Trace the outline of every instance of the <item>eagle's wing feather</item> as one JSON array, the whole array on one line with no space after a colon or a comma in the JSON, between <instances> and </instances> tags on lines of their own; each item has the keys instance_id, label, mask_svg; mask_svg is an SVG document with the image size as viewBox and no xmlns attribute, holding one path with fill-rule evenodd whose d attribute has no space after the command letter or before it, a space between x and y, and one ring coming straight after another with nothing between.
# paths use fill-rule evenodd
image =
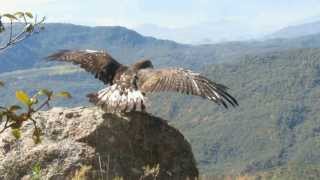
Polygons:
<instances>
[{"instance_id":1,"label":"eagle's wing feather","mask_svg":"<svg viewBox=\"0 0 320 180\"><path fill-rule=\"evenodd\" d=\"M58 52L51 55L46 58L49 60L55 60L60 61L71 62L74 64L80 65L80 67L91 73L95 75L95 77L104 82L105 84L112 83L113 78L119 68L124 65L119 63L107 53L105 52L94 51L88 50L78 50L74 51L68 50L62 50Z\"/></svg>"},{"instance_id":2,"label":"eagle's wing feather","mask_svg":"<svg viewBox=\"0 0 320 180\"><path fill-rule=\"evenodd\" d=\"M193 72L189 70L181 69L143 69L138 71L137 75L138 79L138 88L143 92L173 91L194 95L202 97L222 105L227 108L228 107L227 102L234 106L239 105L235 98L230 95L227 91L227 87L221 84L216 83L201 75Z\"/></svg>"}]
</instances>

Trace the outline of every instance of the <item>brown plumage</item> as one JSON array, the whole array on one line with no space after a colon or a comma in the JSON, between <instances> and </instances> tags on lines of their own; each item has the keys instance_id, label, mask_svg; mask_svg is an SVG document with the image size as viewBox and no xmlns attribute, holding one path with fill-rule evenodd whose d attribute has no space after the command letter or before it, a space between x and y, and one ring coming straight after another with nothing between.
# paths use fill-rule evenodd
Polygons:
<instances>
[{"instance_id":1,"label":"brown plumage","mask_svg":"<svg viewBox=\"0 0 320 180\"><path fill-rule=\"evenodd\" d=\"M108 112L144 111L145 109L144 97L146 93L150 93L162 91L172 91L199 96L207 99L227 108L229 103L233 106L237 106L239 102L227 92L227 87L221 84L216 83L201 75L185 69L177 68L154 69L150 60L143 60L129 66L126 66L119 63L106 52L102 52L87 50L72 51L68 50L63 50L47 57L50 60L56 60L70 62L81 65L80 67L93 74L99 79L105 83L111 85L95 93L88 94L89 101L103 108L102 109Z\"/></svg>"}]
</instances>

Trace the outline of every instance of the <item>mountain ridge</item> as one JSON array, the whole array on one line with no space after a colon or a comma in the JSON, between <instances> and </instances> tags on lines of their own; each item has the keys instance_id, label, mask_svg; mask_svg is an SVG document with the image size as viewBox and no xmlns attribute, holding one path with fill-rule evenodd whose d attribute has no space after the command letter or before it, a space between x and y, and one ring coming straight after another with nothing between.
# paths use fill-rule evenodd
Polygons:
<instances>
[{"instance_id":1,"label":"mountain ridge","mask_svg":"<svg viewBox=\"0 0 320 180\"><path fill-rule=\"evenodd\" d=\"M231 61L244 54L251 54L265 52L269 52L284 49L308 47L320 47L320 38L318 34L286 40L276 39L261 41L230 42L217 44L197 45L192 45L180 44L173 41L165 40L160 40L155 38L143 36L136 32L123 27L116 26L108 27L90 27L70 24L52 23L48 23L44 31L28 39L23 43L11 48L0 54L0 72L11 71L19 69L47 66L43 59L51 53L63 49L83 49L106 50L122 63L130 63L143 58L151 59L155 65L162 67L167 66L177 66L182 65L186 68L200 69L208 65L218 63Z\"/></svg>"},{"instance_id":2,"label":"mountain ridge","mask_svg":"<svg viewBox=\"0 0 320 180\"><path fill-rule=\"evenodd\" d=\"M88 105L85 94L96 91L104 85L78 68L63 64L53 64L42 61L38 57L47 55L59 47L93 49L105 48L120 61L126 63L131 63L140 58L147 57L156 57L153 61L156 67L178 66L191 69L229 87L230 93L236 97L240 104L239 108L226 110L209 102L197 98L169 93L157 94L150 97L152 104L150 112L166 119L172 119L171 124L180 129L192 145L201 172L206 174L225 175L246 173L257 174L276 169L285 169L290 174L290 164L294 164L298 168L318 167L320 162L318 150L320 146L319 138L319 115L320 69L320 34L288 39L277 39L262 41L232 42L220 44L195 46L189 45L182 45L172 42L152 40L138 40L122 38L121 32L116 32L116 37L111 33L91 32L80 30L73 33L75 26L70 26L67 32L57 26L50 32L32 39L0 55L1 60L10 54L12 61L24 62L25 59L14 59L31 52L26 58L36 57L33 64L20 68L12 68L11 73L0 73L0 79L6 81L6 87L0 90L1 103L13 104L14 90L22 89L30 92L45 87L55 91L68 90L74 95L73 99L62 104L69 107ZM52 105L62 105L61 100ZM7 62L0 61L1 68ZM308 175L298 170L299 175ZM21 71L13 70L25 69Z\"/></svg>"},{"instance_id":3,"label":"mountain ridge","mask_svg":"<svg viewBox=\"0 0 320 180\"><path fill-rule=\"evenodd\" d=\"M320 22L319 20L317 21L309 22L296 25L292 25L281 29L275 32L264 37L264 39L268 39L283 38L287 39L294 38L311 35L318 34L320 33Z\"/></svg>"}]
</instances>

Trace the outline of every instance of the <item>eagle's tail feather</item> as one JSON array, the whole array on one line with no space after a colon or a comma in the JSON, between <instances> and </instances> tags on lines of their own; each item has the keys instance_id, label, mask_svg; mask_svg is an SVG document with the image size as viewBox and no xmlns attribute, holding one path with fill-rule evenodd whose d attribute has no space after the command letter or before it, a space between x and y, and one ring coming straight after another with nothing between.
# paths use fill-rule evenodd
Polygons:
<instances>
[{"instance_id":1,"label":"eagle's tail feather","mask_svg":"<svg viewBox=\"0 0 320 180\"><path fill-rule=\"evenodd\" d=\"M122 88L118 85L115 84L113 85L105 88L101 90L97 93L92 93L87 95L87 98L88 96L90 102L96 105L101 107L104 111L109 112L120 112L141 111L145 111L145 99L143 94L141 91L133 89L134 88Z\"/></svg>"}]
</instances>

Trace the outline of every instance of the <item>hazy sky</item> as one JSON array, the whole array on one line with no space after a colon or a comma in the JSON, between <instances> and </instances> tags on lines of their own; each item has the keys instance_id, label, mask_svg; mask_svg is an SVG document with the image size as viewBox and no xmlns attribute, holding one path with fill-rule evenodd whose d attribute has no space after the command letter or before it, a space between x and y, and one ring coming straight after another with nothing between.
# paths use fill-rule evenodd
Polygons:
<instances>
[{"instance_id":1,"label":"hazy sky","mask_svg":"<svg viewBox=\"0 0 320 180\"><path fill-rule=\"evenodd\" d=\"M311 17L320 15L320 0L225 0L112 0L19 0L0 0L0 13L16 11L30 11L35 12L41 16L46 16L48 22L64 22L94 26L99 25L120 25L129 27L133 27L140 24L150 23L165 27L182 27L202 23L229 20L236 22L249 24L258 28L275 28L285 26L302 20Z\"/></svg>"}]
</instances>

